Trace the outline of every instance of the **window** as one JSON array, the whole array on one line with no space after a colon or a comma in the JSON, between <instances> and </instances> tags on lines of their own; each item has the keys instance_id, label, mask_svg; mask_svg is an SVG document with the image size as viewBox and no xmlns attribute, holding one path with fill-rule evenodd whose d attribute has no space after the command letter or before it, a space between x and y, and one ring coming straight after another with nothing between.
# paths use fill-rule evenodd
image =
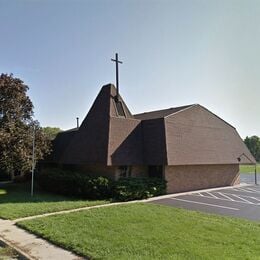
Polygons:
<instances>
[{"instance_id":1,"label":"window","mask_svg":"<svg viewBox=\"0 0 260 260\"><path fill-rule=\"evenodd\" d=\"M148 169L148 173L149 177L154 178L163 178L163 166L159 165L152 165L154 166L149 166Z\"/></svg>"},{"instance_id":2,"label":"window","mask_svg":"<svg viewBox=\"0 0 260 260\"><path fill-rule=\"evenodd\" d=\"M125 116L125 114L122 103L121 101L116 101L115 103L118 116L126 117Z\"/></svg>"},{"instance_id":3,"label":"window","mask_svg":"<svg viewBox=\"0 0 260 260\"><path fill-rule=\"evenodd\" d=\"M120 178L124 178L131 177L131 166L119 166L119 176Z\"/></svg>"}]
</instances>

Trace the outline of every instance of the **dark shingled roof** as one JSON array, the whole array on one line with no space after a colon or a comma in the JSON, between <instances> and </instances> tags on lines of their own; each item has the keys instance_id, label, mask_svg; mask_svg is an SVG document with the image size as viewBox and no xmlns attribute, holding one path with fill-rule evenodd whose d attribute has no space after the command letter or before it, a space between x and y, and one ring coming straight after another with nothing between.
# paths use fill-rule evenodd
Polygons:
<instances>
[{"instance_id":1,"label":"dark shingled roof","mask_svg":"<svg viewBox=\"0 0 260 260\"><path fill-rule=\"evenodd\" d=\"M102 87L102 88L86 117L83 121L79 129L72 129L58 134L56 138L53 142L54 147L53 152L50 158L54 162L64 164L72 164L76 165L83 164L115 165L194 165L219 164L238 164L237 157L244 152L254 163L254 158L247 148L234 127L230 125L210 111L199 104L183 106L133 115L131 113L124 102L121 96L119 96L123 112L119 113L115 99L116 93L116 88L111 84ZM244 158L242 163L247 162Z\"/></svg>"},{"instance_id":2,"label":"dark shingled roof","mask_svg":"<svg viewBox=\"0 0 260 260\"><path fill-rule=\"evenodd\" d=\"M141 120L147 120L154 119L163 118L167 116L175 113L190 107L194 105L192 104L193 105L189 105L177 107L167 109L159 110L137 114L134 115L134 118Z\"/></svg>"}]
</instances>

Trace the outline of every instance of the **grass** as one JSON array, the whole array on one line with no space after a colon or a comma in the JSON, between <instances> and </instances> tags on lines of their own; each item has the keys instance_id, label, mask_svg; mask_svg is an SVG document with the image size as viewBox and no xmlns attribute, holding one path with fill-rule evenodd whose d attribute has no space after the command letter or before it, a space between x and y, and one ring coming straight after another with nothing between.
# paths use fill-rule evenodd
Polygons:
<instances>
[{"instance_id":1,"label":"grass","mask_svg":"<svg viewBox=\"0 0 260 260\"><path fill-rule=\"evenodd\" d=\"M7 219L14 219L41 214L71 209L102 204L108 203L108 201L94 201L80 200L75 198L71 198L39 191L36 188L35 192L35 196L31 198L30 191L30 186L22 184L7 184L0 189L0 218Z\"/></svg>"},{"instance_id":2,"label":"grass","mask_svg":"<svg viewBox=\"0 0 260 260\"><path fill-rule=\"evenodd\" d=\"M256 222L251 222L234 218L224 217L169 207L151 204L138 203L134 204L95 209L74 213L53 216L27 221L19 222L18 225L52 242L86 257L93 259L197 259L259 259L260 245L260 224Z\"/></svg>"},{"instance_id":3,"label":"grass","mask_svg":"<svg viewBox=\"0 0 260 260\"><path fill-rule=\"evenodd\" d=\"M255 166L253 165L240 165L240 173L254 173L255 171ZM258 162L257 167L257 173L260 173L260 165Z\"/></svg>"},{"instance_id":4,"label":"grass","mask_svg":"<svg viewBox=\"0 0 260 260\"><path fill-rule=\"evenodd\" d=\"M18 255L12 248L8 247L2 247L0 244L0 259L3 260L14 259L18 259L19 257Z\"/></svg>"}]
</instances>

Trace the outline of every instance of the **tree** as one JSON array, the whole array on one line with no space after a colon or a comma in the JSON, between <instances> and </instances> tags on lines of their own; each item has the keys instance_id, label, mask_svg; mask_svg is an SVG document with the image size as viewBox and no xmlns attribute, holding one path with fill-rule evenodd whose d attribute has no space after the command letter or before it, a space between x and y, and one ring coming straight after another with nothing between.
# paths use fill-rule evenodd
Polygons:
<instances>
[{"instance_id":1,"label":"tree","mask_svg":"<svg viewBox=\"0 0 260 260\"><path fill-rule=\"evenodd\" d=\"M247 136L244 141L250 151L255 158L259 163L260 160L260 138L257 136L253 136L249 137Z\"/></svg>"},{"instance_id":2,"label":"tree","mask_svg":"<svg viewBox=\"0 0 260 260\"><path fill-rule=\"evenodd\" d=\"M56 127L43 127L43 131L45 134L49 139L50 140L56 139L54 138L56 137L58 133L62 131L60 128Z\"/></svg>"},{"instance_id":3,"label":"tree","mask_svg":"<svg viewBox=\"0 0 260 260\"><path fill-rule=\"evenodd\" d=\"M6 172L10 175L17 174L23 174L30 171L32 163L32 148L33 130L35 127L35 156L36 160L42 159L49 151L49 147L50 143L48 139L44 134L40 126L39 122L33 119L33 105L26 93L29 89L27 85L25 85L21 79L14 78L12 74L1 74L0 77L0 169Z\"/></svg>"}]
</instances>

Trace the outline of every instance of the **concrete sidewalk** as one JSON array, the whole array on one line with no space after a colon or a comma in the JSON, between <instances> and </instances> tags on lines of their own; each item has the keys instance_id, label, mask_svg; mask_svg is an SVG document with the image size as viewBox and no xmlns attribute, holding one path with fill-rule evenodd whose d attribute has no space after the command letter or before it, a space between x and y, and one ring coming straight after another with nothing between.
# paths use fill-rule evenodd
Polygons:
<instances>
[{"instance_id":1,"label":"concrete sidewalk","mask_svg":"<svg viewBox=\"0 0 260 260\"><path fill-rule=\"evenodd\" d=\"M46 260L56 260L60 259L65 260L78 260L82 258L68 251L51 244L45 240L37 237L33 234L29 233L24 230L17 227L14 222L7 220L0 220L0 239L9 246L15 249L19 253L29 259Z\"/></svg>"}]
</instances>

